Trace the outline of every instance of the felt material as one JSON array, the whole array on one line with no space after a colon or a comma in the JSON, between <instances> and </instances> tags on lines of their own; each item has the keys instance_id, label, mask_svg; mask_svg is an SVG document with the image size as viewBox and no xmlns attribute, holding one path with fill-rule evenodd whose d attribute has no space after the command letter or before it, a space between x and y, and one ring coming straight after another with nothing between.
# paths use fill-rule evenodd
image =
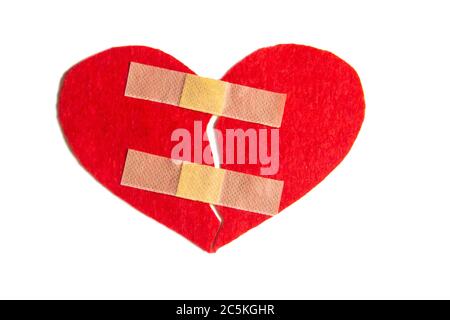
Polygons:
<instances>
[{"instance_id":1,"label":"felt material","mask_svg":"<svg viewBox=\"0 0 450 320\"><path fill-rule=\"evenodd\" d=\"M179 233L206 251L212 251L212 245L220 224L209 205L171 196L127 187L120 184L128 149L138 150L170 158L174 144L170 142L171 133L177 128L185 128L193 135L193 121L202 121L202 135L211 115L180 108L173 108L161 103L130 98L124 96L130 62L132 61L187 73L193 72L177 60L161 51L145 47L123 47L108 50L93 56L79 63L66 72L60 89L58 106L60 123L69 146L83 167L88 171L105 187L140 211ZM75 202L78 195L73 195Z\"/></svg>"},{"instance_id":2,"label":"felt material","mask_svg":"<svg viewBox=\"0 0 450 320\"><path fill-rule=\"evenodd\" d=\"M125 96L130 97L165 103L193 110L236 119L277 127L281 125L286 97L286 94L273 92L212 79L186 74L172 70L159 68L151 65L147 65L131 62L126 87Z\"/></svg>"},{"instance_id":3,"label":"felt material","mask_svg":"<svg viewBox=\"0 0 450 320\"><path fill-rule=\"evenodd\" d=\"M235 208L263 214L272 215L278 213L279 206L283 185L282 181L274 180L199 164L172 159L133 150L129 150L127 156L121 183L124 186L170 195L196 201Z\"/></svg>"},{"instance_id":4,"label":"felt material","mask_svg":"<svg viewBox=\"0 0 450 320\"><path fill-rule=\"evenodd\" d=\"M171 228L207 251L213 252L269 218L265 215L217 206L223 221L221 226L208 204L126 187L120 185L122 173L128 148L168 157L173 146L170 142L170 135L177 127L192 130L194 121L202 121L204 131L210 115L181 108L168 108L162 103L131 98L124 96L130 61L193 74L188 68L172 57L158 50L142 47L125 47L108 50L81 62L66 73L61 87L59 101L59 117L62 129L73 152L85 168L108 189L144 213ZM349 151L361 127L364 116L364 98L359 78L351 66L331 53L309 47L297 45L281 45L258 50L237 64L226 73L222 80L240 85L287 94L283 120L280 130L280 171L270 178L285 181L280 206L280 211L299 199L327 176L342 160ZM220 117L215 127L224 132L226 128L265 128L261 125ZM252 165L223 164L223 168L250 174L259 175L262 164Z\"/></svg>"},{"instance_id":5,"label":"felt material","mask_svg":"<svg viewBox=\"0 0 450 320\"><path fill-rule=\"evenodd\" d=\"M332 53L305 46L295 45L281 45L258 50L240 61L225 74L222 80L271 91L287 93L283 122L280 128L280 170L272 178L284 181L284 188L281 200L280 211L284 209L299 199L325 178L343 159L349 151L355 140L363 122L365 105L363 92L358 75L352 67ZM224 207L216 207L223 220L223 224L215 245L216 250L269 218L266 216ZM264 127L256 124L225 118L219 118L216 124L216 129L223 131L230 128L257 129ZM224 164L223 168L251 174L259 174L262 163L254 165Z\"/></svg>"}]
</instances>

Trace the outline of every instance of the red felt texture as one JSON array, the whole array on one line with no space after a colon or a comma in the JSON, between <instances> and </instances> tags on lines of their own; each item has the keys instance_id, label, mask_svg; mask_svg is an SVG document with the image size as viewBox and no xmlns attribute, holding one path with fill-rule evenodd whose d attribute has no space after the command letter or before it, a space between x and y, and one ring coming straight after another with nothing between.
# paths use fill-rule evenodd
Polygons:
<instances>
[{"instance_id":1,"label":"red felt texture","mask_svg":"<svg viewBox=\"0 0 450 320\"><path fill-rule=\"evenodd\" d=\"M354 143L363 121L365 107L363 91L358 75L351 66L331 53L310 47L298 45L279 45L261 49L246 57L227 72L222 80L258 88L287 94L283 120L279 131L280 139L279 156L280 164L278 173L269 177L285 181L280 207L281 211L299 199L325 178L344 158ZM214 247L219 248L271 217L224 207L218 207L218 211L223 219L223 224ZM260 125L227 118L219 118L215 127L224 133L225 129L238 128L245 130L253 128L258 130L265 127ZM259 163L254 165L232 164L224 164L222 168L258 175L263 164Z\"/></svg>"},{"instance_id":2,"label":"red felt texture","mask_svg":"<svg viewBox=\"0 0 450 320\"><path fill-rule=\"evenodd\" d=\"M185 128L193 133L194 121L202 121L204 131L211 115L159 103L124 97L129 65L131 61L189 73L194 73L173 57L161 51L146 47L123 47L108 50L82 61L66 73L61 86L58 106L60 123L69 146L83 167L108 189L140 211L182 235L206 251L213 252L269 218L263 215L222 207L217 207L223 221L221 225L208 204L126 187L120 185L127 150L132 149L169 157L174 144L169 140L174 129ZM309 47L297 45L280 45L258 50L241 61L227 72L222 80L253 87L287 94L284 117L280 131L280 168L278 173L270 178L284 180L285 184L281 201L280 211L299 199L327 176L344 158L355 140L364 118L364 98L360 82L356 73L347 63L330 53ZM265 126L220 117L215 127L223 132L226 128L259 129ZM251 165L231 165L223 164L222 168L259 175L261 164Z\"/></svg>"},{"instance_id":3,"label":"red felt texture","mask_svg":"<svg viewBox=\"0 0 450 320\"><path fill-rule=\"evenodd\" d=\"M89 58L76 65L65 74L60 92L59 103L59 118L61 126L71 149L82 165L105 187L140 211L179 233L206 251L210 251L219 226L219 222L208 204L200 203L170 196L136 189L120 185L128 148L133 149L170 158L173 144L170 140L171 134L176 128L185 128L193 132L193 121L202 121L205 130L211 115L158 103L125 97L124 95L130 61L142 63L184 72L193 73L187 67L172 57L158 50L144 47L124 47L109 50Z\"/></svg>"}]
</instances>

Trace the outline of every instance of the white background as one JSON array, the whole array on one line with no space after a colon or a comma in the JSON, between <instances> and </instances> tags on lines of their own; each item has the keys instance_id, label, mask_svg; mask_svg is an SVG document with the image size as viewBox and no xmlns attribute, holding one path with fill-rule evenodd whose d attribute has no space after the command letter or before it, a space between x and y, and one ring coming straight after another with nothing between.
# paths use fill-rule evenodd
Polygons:
<instances>
[{"instance_id":1,"label":"white background","mask_svg":"<svg viewBox=\"0 0 450 320\"><path fill-rule=\"evenodd\" d=\"M450 207L449 202L450 30L448 1L370 1L313 1L306 3L299 1L228 1L121 1L28 1L0 2L0 142L0 298L250 298L450 298ZM145 45L161 49L177 58L201 75L218 78L237 61L258 48L279 43L306 44L331 51L347 61L358 71L366 94L366 119L355 145L347 158L328 178L305 197L279 215L212 255L202 251L180 236L136 211L103 188L81 168L66 146L56 118L56 99L60 78L73 64L95 53L114 46Z\"/></svg>"}]
</instances>

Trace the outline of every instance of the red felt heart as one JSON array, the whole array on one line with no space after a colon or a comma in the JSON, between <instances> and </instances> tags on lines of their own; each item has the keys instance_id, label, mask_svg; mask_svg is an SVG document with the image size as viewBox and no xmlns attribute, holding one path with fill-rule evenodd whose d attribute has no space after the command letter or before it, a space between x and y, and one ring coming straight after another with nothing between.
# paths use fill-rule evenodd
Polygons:
<instances>
[{"instance_id":1,"label":"red felt heart","mask_svg":"<svg viewBox=\"0 0 450 320\"><path fill-rule=\"evenodd\" d=\"M179 233L206 251L213 252L269 218L263 215L224 207L217 207L223 221L221 225L209 205L166 195L125 187L120 185L127 149L134 149L163 156L170 157L173 144L169 139L174 129L183 128L193 131L193 121L202 121L204 131L211 115L154 102L124 97L129 65L131 61L189 73L194 73L173 57L161 51L145 47L123 47L107 50L83 61L66 72L60 91L59 102L59 120L70 147L80 162L98 181L115 194L139 210ZM356 138L364 117L364 96L359 79L355 71L346 63L331 53L300 45L281 45L258 50L237 64L222 78L226 81L287 94L284 117L280 131L280 170L273 178L285 181L280 211L299 199L327 176L347 154ZM215 127L223 131L228 128L265 128L255 124L221 117ZM223 168L259 175L260 163L253 165L224 164Z\"/></svg>"}]
</instances>

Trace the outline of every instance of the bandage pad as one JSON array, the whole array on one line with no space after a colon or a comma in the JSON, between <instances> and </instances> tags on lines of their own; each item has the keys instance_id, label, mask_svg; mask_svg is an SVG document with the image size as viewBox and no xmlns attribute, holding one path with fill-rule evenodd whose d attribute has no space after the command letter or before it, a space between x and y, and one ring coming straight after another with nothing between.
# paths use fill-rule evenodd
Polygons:
<instances>
[{"instance_id":1,"label":"bandage pad","mask_svg":"<svg viewBox=\"0 0 450 320\"><path fill-rule=\"evenodd\" d=\"M215 80L197 76L188 74L186 76L182 94L180 99L179 106L196 111L204 112L216 115L222 115L223 113L227 83L225 82Z\"/></svg>"},{"instance_id":2,"label":"bandage pad","mask_svg":"<svg viewBox=\"0 0 450 320\"><path fill-rule=\"evenodd\" d=\"M274 215L278 213L283 186L283 181L275 180L198 164L176 160L129 149L122 177L121 185L154 192L167 194L186 199L268 215Z\"/></svg>"},{"instance_id":3,"label":"bandage pad","mask_svg":"<svg viewBox=\"0 0 450 320\"><path fill-rule=\"evenodd\" d=\"M259 124L280 128L282 120L286 98L286 94L273 92L193 75L158 67L131 62L128 75L125 96L135 98L164 103L188 109Z\"/></svg>"},{"instance_id":4,"label":"bandage pad","mask_svg":"<svg viewBox=\"0 0 450 320\"><path fill-rule=\"evenodd\" d=\"M192 200L200 201L213 204L217 204L220 200L220 196L226 171L212 167L188 162L184 162L182 168L177 191L176 196Z\"/></svg>"}]
</instances>

